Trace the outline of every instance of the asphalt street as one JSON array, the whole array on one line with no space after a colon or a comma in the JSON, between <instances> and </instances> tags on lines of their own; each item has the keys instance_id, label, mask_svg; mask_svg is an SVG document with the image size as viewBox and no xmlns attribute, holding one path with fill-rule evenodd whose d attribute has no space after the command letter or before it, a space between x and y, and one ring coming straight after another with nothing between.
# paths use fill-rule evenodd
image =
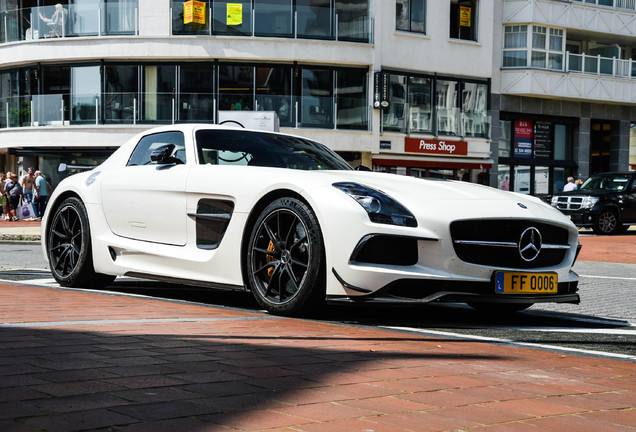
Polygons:
<instances>
[{"instance_id":1,"label":"asphalt street","mask_svg":"<svg viewBox=\"0 0 636 432\"><path fill-rule=\"evenodd\" d=\"M381 328L434 335L518 344L550 350L574 351L586 355L607 355L630 361L636 361L636 264L582 261L576 264L575 269L581 277L579 285L582 301L580 305L560 304L537 304L527 311L509 315L483 315L462 304L432 304L408 308L329 307L317 319L374 328ZM109 291L123 294L140 295L207 304L215 304L252 312L260 312L250 295L205 289L130 278L118 278ZM22 281L26 283L51 285L52 279L39 244L14 243L0 245L0 280Z\"/></svg>"}]
</instances>

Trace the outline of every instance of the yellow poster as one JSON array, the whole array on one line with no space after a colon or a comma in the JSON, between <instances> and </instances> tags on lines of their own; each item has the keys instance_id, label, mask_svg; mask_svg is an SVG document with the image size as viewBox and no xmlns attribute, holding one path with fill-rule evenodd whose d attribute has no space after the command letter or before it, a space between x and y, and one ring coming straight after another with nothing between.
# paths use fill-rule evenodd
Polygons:
<instances>
[{"instance_id":1,"label":"yellow poster","mask_svg":"<svg viewBox=\"0 0 636 432\"><path fill-rule=\"evenodd\" d=\"M205 2L193 0L189 0L191 1L184 2L184 24L189 24L193 23L198 24L206 24L206 6Z\"/></svg>"},{"instance_id":2,"label":"yellow poster","mask_svg":"<svg viewBox=\"0 0 636 432\"><path fill-rule=\"evenodd\" d=\"M471 26L471 9L470 7L460 6L459 19L459 24L460 26L469 27Z\"/></svg>"},{"instance_id":3,"label":"yellow poster","mask_svg":"<svg viewBox=\"0 0 636 432\"><path fill-rule=\"evenodd\" d=\"M242 24L242 3L227 3L227 25L238 25Z\"/></svg>"}]
</instances>

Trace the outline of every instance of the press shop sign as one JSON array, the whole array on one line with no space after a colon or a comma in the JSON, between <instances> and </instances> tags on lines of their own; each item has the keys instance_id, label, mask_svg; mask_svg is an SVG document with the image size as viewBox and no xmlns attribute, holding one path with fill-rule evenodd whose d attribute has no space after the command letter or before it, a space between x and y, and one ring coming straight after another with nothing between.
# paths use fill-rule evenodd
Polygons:
<instances>
[{"instance_id":1,"label":"press shop sign","mask_svg":"<svg viewBox=\"0 0 636 432\"><path fill-rule=\"evenodd\" d=\"M190 1L184 2L184 24L206 24L206 6L205 2L192 0Z\"/></svg>"},{"instance_id":2,"label":"press shop sign","mask_svg":"<svg viewBox=\"0 0 636 432\"><path fill-rule=\"evenodd\" d=\"M432 140L430 139L405 138L405 151L413 153L448 155L459 155L464 156L468 154L468 142L464 141Z\"/></svg>"}]
</instances>

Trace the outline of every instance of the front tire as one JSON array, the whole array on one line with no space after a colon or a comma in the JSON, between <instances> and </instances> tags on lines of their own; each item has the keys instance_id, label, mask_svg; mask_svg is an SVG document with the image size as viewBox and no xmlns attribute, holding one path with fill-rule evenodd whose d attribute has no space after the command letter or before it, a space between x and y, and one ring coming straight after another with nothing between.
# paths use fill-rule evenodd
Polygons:
<instances>
[{"instance_id":1,"label":"front tire","mask_svg":"<svg viewBox=\"0 0 636 432\"><path fill-rule=\"evenodd\" d=\"M114 281L114 276L100 274L95 272L93 265L90 231L88 217L84 204L77 197L70 197L65 200L56 208L47 231L48 259L52 274L55 279L61 286L70 287L84 287L95 288L107 286Z\"/></svg>"},{"instance_id":2,"label":"front tire","mask_svg":"<svg viewBox=\"0 0 636 432\"><path fill-rule=\"evenodd\" d=\"M603 234L608 235L616 233L619 229L621 227L616 211L611 209L603 209L600 213L594 226L593 231L597 234Z\"/></svg>"},{"instance_id":3,"label":"front tire","mask_svg":"<svg viewBox=\"0 0 636 432\"><path fill-rule=\"evenodd\" d=\"M274 201L265 208L257 219L250 236L247 254L247 273L248 283L257 302L270 313L282 315L298 315L321 304L325 297L324 258L324 245L321 231L316 217L312 210L302 201L292 198L281 198Z\"/></svg>"}]
</instances>

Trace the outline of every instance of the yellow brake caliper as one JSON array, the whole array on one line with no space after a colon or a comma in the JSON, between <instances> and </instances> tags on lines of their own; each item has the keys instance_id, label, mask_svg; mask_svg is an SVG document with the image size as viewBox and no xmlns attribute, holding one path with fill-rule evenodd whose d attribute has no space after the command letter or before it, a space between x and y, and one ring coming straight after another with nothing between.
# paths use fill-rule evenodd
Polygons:
<instances>
[{"instance_id":1,"label":"yellow brake caliper","mask_svg":"<svg viewBox=\"0 0 636 432\"><path fill-rule=\"evenodd\" d=\"M267 251L271 252L275 251L275 247L273 242L271 239L267 248ZM273 273L274 269L274 267L269 267L267 270L268 277L271 277ZM273 256L268 254L267 256L266 254L266 259L267 263L270 263L274 258Z\"/></svg>"}]
</instances>

